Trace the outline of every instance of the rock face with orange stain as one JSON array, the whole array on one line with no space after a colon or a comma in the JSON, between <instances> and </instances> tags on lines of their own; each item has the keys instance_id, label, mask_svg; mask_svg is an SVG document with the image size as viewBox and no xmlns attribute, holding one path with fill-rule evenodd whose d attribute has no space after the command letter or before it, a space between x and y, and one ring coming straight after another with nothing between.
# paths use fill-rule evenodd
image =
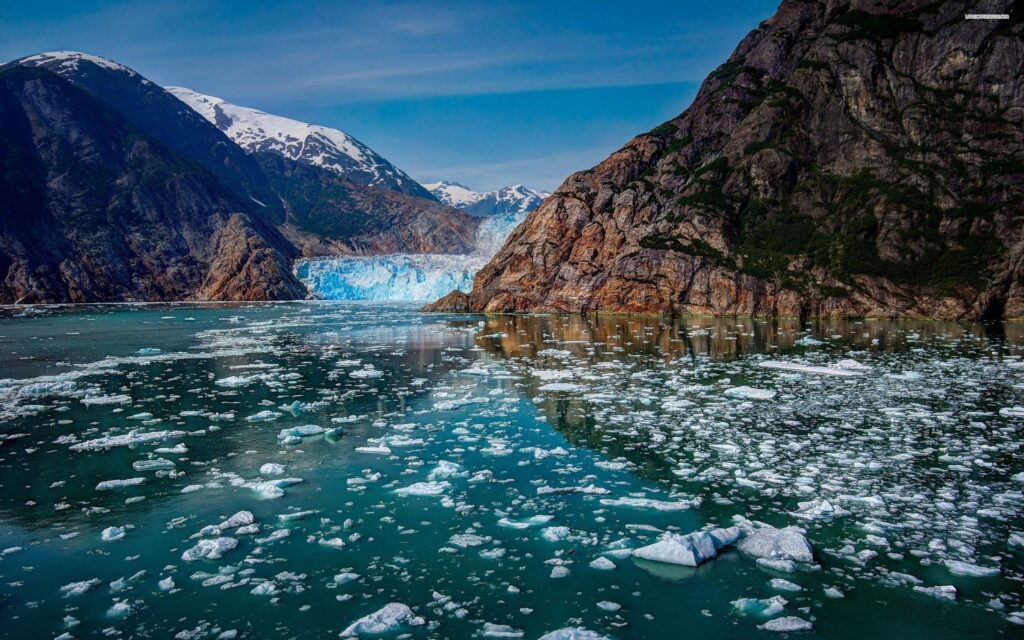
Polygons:
<instances>
[{"instance_id":1,"label":"rock face with orange stain","mask_svg":"<svg viewBox=\"0 0 1024 640\"><path fill-rule=\"evenodd\" d=\"M1024 84L1022 22L1018 11L1007 21L964 20L970 3L908 0L899 3L784 0L775 16L746 36L729 59L705 80L692 105L678 117L634 139L595 168L572 175L516 229L490 263L477 274L471 294L445 296L426 310L521 311L602 311L804 316L911 316L989 318L1024 316ZM1008 0L996 3L993 12L1010 12Z\"/></svg>"}]
</instances>

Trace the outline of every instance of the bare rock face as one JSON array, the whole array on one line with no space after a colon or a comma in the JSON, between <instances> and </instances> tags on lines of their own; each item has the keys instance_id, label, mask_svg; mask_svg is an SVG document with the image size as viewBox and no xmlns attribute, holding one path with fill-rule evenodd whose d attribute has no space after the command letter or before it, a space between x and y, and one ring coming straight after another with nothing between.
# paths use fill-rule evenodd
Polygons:
<instances>
[{"instance_id":1,"label":"bare rock face","mask_svg":"<svg viewBox=\"0 0 1024 640\"><path fill-rule=\"evenodd\" d=\"M984 12L1013 14L1010 21L965 21L975 2L831 0L827 2L784 0L775 16L750 33L726 62L707 78L690 108L678 117L635 139L593 169L572 175L509 238L501 251L478 273L468 300L450 295L430 307L435 310L467 308L478 311L604 311L806 316L909 316L990 318L1024 316L1024 45L1021 14L1010 0L987 1Z\"/></svg>"},{"instance_id":2,"label":"bare rock face","mask_svg":"<svg viewBox=\"0 0 1024 640\"><path fill-rule=\"evenodd\" d=\"M256 301L302 299L305 295L305 288L292 276L288 259L272 246L254 230L246 217L235 213L218 233L214 241L214 256L205 280L194 297L200 300L233 300Z\"/></svg>"}]
</instances>

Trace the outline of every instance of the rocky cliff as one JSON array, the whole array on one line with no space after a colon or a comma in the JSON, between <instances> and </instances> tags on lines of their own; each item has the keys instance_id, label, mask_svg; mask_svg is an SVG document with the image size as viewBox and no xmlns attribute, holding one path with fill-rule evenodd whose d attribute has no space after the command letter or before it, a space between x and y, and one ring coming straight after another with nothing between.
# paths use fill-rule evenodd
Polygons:
<instances>
[{"instance_id":1,"label":"rocky cliff","mask_svg":"<svg viewBox=\"0 0 1024 640\"><path fill-rule=\"evenodd\" d=\"M46 70L13 67L0 71L0 230L0 303L205 299L272 299L304 297L304 289L290 272L289 261L297 252L276 229L258 217L247 214L244 204L213 175L180 157L127 123L104 103Z\"/></svg>"},{"instance_id":2,"label":"rocky cliff","mask_svg":"<svg viewBox=\"0 0 1024 640\"><path fill-rule=\"evenodd\" d=\"M506 311L536 310L847 316L1024 317L1024 41L1020 8L1010 0L970 1L784 0L775 15L746 36L729 59L705 80L691 106L678 117L634 139L595 168L572 175L510 237L503 248L477 276L471 294L448 296L427 309ZM1011 13L1010 21L965 20L965 13Z\"/></svg>"}]
</instances>

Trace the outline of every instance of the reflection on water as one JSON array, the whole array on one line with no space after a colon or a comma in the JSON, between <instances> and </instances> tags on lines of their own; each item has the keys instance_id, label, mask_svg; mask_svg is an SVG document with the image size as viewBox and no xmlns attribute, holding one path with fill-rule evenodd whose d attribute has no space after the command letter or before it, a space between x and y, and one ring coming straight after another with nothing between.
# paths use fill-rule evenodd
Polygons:
<instances>
[{"instance_id":1,"label":"reflection on water","mask_svg":"<svg viewBox=\"0 0 1024 640\"><path fill-rule=\"evenodd\" d=\"M1022 608L1020 447L1024 400L1023 326L909 321L816 321L610 316L442 316L418 314L406 306L313 303L257 305L136 305L4 310L0 316L0 524L0 589L6 633L13 637L110 636L213 638L330 636L392 601L409 605L425 624L395 626L390 636L468 637L507 632L533 638L555 629L581 626L617 638L745 637L766 619L736 612L732 600L780 595L771 578L797 582L783 614L811 620L822 638L1012 636ZM666 531L682 533L750 520L803 527L815 549L815 563L783 574L732 548L697 568L631 559L627 549L653 543ZM74 447L103 437L171 432L166 438L107 449L76 451ZM221 558L183 561L184 550L219 536L237 541ZM254 531L207 528L242 510L253 512ZM947 605L913 588L954 584L959 599ZM291 438L286 431L310 426L344 433ZM134 478L142 484L101 492L99 482ZM107 527L124 527L123 539L103 540ZM60 588L93 579L79 596ZM598 570L590 562L610 558L614 569ZM784 360L790 371L762 366Z\"/></svg>"}]
</instances>

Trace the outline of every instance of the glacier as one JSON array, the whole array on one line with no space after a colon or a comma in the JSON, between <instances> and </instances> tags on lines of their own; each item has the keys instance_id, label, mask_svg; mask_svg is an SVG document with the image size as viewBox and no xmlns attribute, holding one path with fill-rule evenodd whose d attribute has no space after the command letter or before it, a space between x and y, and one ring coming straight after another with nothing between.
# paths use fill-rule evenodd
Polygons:
<instances>
[{"instance_id":1,"label":"glacier","mask_svg":"<svg viewBox=\"0 0 1024 640\"><path fill-rule=\"evenodd\" d=\"M305 259L296 263L295 274L306 286L312 297L324 300L357 300L423 302L435 300L457 289L468 293L472 288L474 276L501 247L507 237L526 216L525 212L492 215L482 221L477 233L474 252L467 255L429 254L391 254L372 256L329 257Z\"/></svg>"}]
</instances>

